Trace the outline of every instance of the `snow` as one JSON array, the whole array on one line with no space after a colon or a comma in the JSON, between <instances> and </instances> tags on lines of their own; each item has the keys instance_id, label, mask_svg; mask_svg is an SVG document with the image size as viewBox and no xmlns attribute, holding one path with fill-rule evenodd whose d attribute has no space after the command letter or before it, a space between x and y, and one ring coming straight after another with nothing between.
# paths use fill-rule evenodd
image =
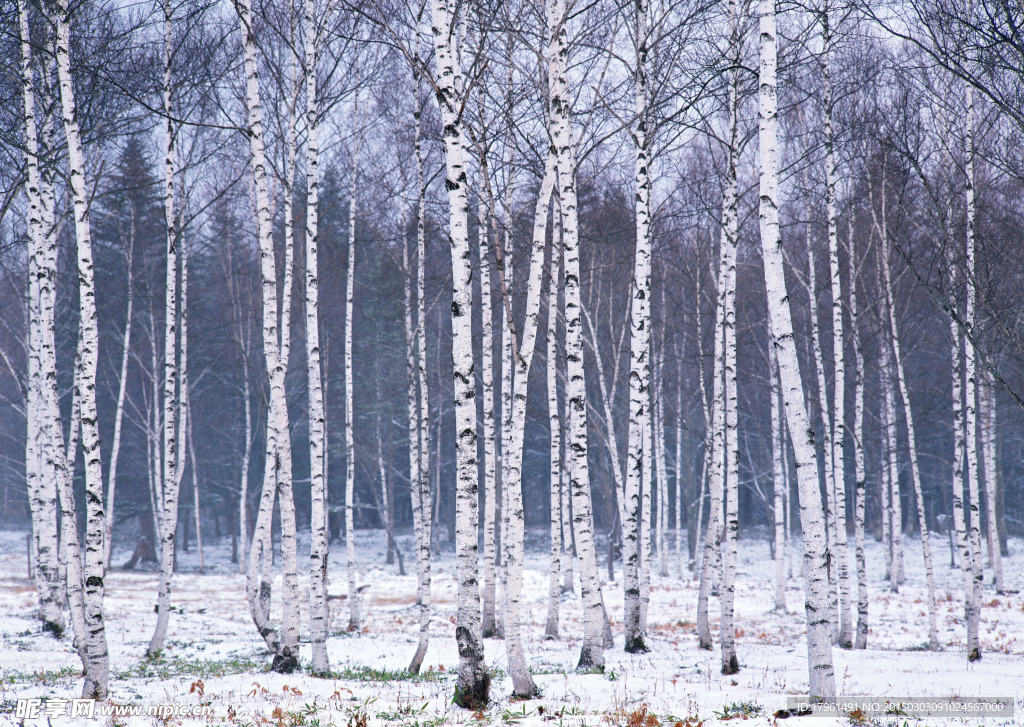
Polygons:
<instances>
[{"instance_id":1,"label":"snow","mask_svg":"<svg viewBox=\"0 0 1024 727\"><path fill-rule=\"evenodd\" d=\"M622 570L604 592L618 645L607 652L605 674L575 674L583 627L578 595L563 596L560 642L542 640L547 604L547 559L543 534L529 533L523 596L523 621L527 656L542 697L513 703L502 640L486 639L487 664L495 671L490 708L476 715L451 705L458 659L454 641L455 601L454 558L449 551L435 561L433 577L434 618L424 677L413 680L401 674L416 648L415 575L398 576L396 566L384 566L384 533L364 530L356 535L366 626L361 634L346 634L343 549L334 543L330 563L331 626L328 647L334 679L266 673L270 658L248 615L243 577L232 572L228 542L205 546L208 575L196 574L196 551L181 553L172 591L173 609L164 657L147 663L143 656L155 623L157 574L113 570L106 578L105 612L112 671L109 702L119 705L211 706L212 717L143 716L55 718L49 724L152 725L156 724L339 725L402 725L504 724L581 726L642 724L644 707L661 725L713 725L726 722L726 706L751 703L761 708L747 723L819 727L851 721L815 716L773 718L789 697L806 694L808 675L799 559L792 547L787 613L773 613L774 569L765 540L741 539L736 580L737 649L742 668L739 674L722 677L717 642L717 598L710 605L716 649L698 651L694 625L698 583L680 579L674 562L669 577L652 576L649 654L629 656L622 651ZM1024 707L1024 597L1017 592L998 596L987 582L981 623L982 661L966 663L961 574L950 568L945 538L934 536L941 652L927 653L926 601L919 539L905 538L907 582L893 595L883 579L882 547L869 538L870 635L867 651L833 650L838 694L871 697L1014 697L1018 716ZM33 616L37 604L33 583L26 578L25 533L0 531L0 725L24 723L14 712L19 699L74 699L81 690L80 662L70 643L42 634ZM1024 541L1014 540L1004 565L1007 590L1020 588L1024 574ZM309 663L307 603L303 602L301 661ZM273 618L279 623L280 576L274 586ZM115 549L112 562L123 563L130 553L127 545ZM401 538L407 564L414 563L409 535ZM985 724L1021 724L1020 715L1011 720L988 720ZM908 719L888 717L876 723L902 725ZM24 720L25 724L48 724L41 718ZM308 554L308 539L299 544Z\"/></svg>"}]
</instances>

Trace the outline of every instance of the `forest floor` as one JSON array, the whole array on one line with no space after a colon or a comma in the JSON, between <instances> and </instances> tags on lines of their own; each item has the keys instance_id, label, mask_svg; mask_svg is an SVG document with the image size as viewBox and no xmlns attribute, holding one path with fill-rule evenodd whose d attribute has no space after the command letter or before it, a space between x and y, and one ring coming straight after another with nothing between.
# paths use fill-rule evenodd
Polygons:
<instances>
[{"instance_id":1,"label":"forest floor","mask_svg":"<svg viewBox=\"0 0 1024 727\"><path fill-rule=\"evenodd\" d=\"M144 654L155 623L156 574L113 570L106 578L105 612L111 668L109 703L126 710L164 709L163 715L102 717L86 718L19 719L17 700L40 699L43 711L80 696L80 663L69 641L43 635L33 616L37 597L27 571L25 532L0 532L0 724L222 725L325 726L557 725L561 727L694 727L733 723L819 727L829 724L902 725L946 723L947 717L912 718L854 713L853 717L784 716L787 699L807 694L808 672L799 559L791 550L786 612L773 611L775 569L765 540L740 540L736 596L737 648L742 671L732 676L721 676L717 639L719 599L710 600L715 651L699 651L694 627L698 584L689 577L681 581L674 557L667 577L653 575L649 621L649 653L635 656L622 652L622 570L605 587L605 598L616 637L616 647L607 651L605 673L575 674L582 632L580 601L574 594L561 597L561 641L542 640L547 609L548 561L543 533L530 533L523 596L524 631L527 657L541 697L513 702L503 641L486 639L486 658L494 676L489 709L474 714L451 704L458 662L454 639L456 585L453 554L444 552L434 564L432 639L422 675L412 678L404 672L417 642L416 583L410 537L400 537L410 575L399 576L397 566L384 565L382 532L361 530L357 536L365 627L361 634L347 633L343 548L335 544L330 557L331 595L330 678L268 673L269 655L250 618L244 594L245 578L233 572L228 541L205 546L206 575L197 574L195 550L181 554L173 586L173 612L162 657L146 661ZM907 579L897 594L888 592L880 545L869 539L870 632L867 651L834 650L836 684L839 695L884 699L1013 697L1017 717L986 720L984 724L1024 724L1024 594L1024 541L1011 541L1011 557L1004 560L1006 595L996 595L987 572L981 627L982 661L966 663L961 573L950 568L947 539L935 535L940 652L927 652L926 596L919 539L905 538ZM309 661L307 609L303 602L302 662ZM280 616L280 576L274 585L273 619ZM182 708L209 707L204 717L181 717ZM113 563L124 563L133 544L115 548Z\"/></svg>"}]
</instances>

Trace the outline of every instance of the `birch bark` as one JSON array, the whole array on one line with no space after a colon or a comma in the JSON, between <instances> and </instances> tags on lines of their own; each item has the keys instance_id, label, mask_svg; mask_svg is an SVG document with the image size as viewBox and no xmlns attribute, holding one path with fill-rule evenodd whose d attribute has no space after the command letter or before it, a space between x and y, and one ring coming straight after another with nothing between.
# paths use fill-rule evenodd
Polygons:
<instances>
[{"instance_id":1,"label":"birch bark","mask_svg":"<svg viewBox=\"0 0 1024 727\"><path fill-rule=\"evenodd\" d=\"M330 617L326 589L329 546L326 500L325 458L326 454L326 428L319 326L319 109L317 96L318 42L318 28L315 0L305 0L303 20L303 40L305 63L306 105L305 110L307 135L306 154L305 308L306 357L307 362L311 510L310 581L310 638L312 650L311 672L322 675L330 671L326 643Z\"/></svg>"},{"instance_id":2,"label":"birch bark","mask_svg":"<svg viewBox=\"0 0 1024 727\"><path fill-rule=\"evenodd\" d=\"M561 568L561 554L563 550L562 517L561 421L558 392L558 366L557 326L559 313L559 297L558 282L560 278L561 258L560 221L557 208L553 214L553 231L548 281L546 351L546 384L548 400L549 438L550 530L550 547L551 561L549 577L548 612L545 628L545 639L558 640L561 591L559 580Z\"/></svg>"},{"instance_id":3,"label":"birch bark","mask_svg":"<svg viewBox=\"0 0 1024 727\"><path fill-rule=\"evenodd\" d=\"M865 516L867 495L866 478L864 418L865 392L865 365L861 335L857 293L858 264L852 216L848 226L849 255L851 274L850 297L851 330L854 345L856 377L854 383L855 414L854 418L855 476L855 552L858 595L857 600L857 621L854 649L866 649L868 629L868 606L867 571L864 547Z\"/></svg>"},{"instance_id":4,"label":"birch bark","mask_svg":"<svg viewBox=\"0 0 1024 727\"><path fill-rule=\"evenodd\" d=\"M478 208L478 226L481 304L482 377L484 480L484 575L482 629L484 638L493 636L496 631L496 563L495 520L497 513L497 495L495 433L493 349L493 322L490 257L487 226L488 212L485 198L481 195Z\"/></svg>"},{"instance_id":5,"label":"birch bark","mask_svg":"<svg viewBox=\"0 0 1024 727\"><path fill-rule=\"evenodd\" d=\"M449 237L454 289L452 302L453 362L456 426L456 533L458 600L456 639L461 660L454 701L464 708L479 709L487 704L490 678L484 665L478 559L478 488L475 386L472 339L472 278L468 226L468 182L465 161L467 144L460 112L463 90L461 69L457 62L456 7L452 0L432 0L432 24L437 72L435 93L441 113L449 210Z\"/></svg>"},{"instance_id":6,"label":"birch bark","mask_svg":"<svg viewBox=\"0 0 1024 727\"><path fill-rule=\"evenodd\" d=\"M990 564L993 571L994 584L997 594L1004 594L1001 546L999 542L997 512L998 470L996 444L996 421L997 411L995 386L991 374L986 371L983 375L982 393L983 409L983 418L982 435L985 470L986 504L986 521Z\"/></svg>"},{"instance_id":7,"label":"birch bark","mask_svg":"<svg viewBox=\"0 0 1024 727\"><path fill-rule=\"evenodd\" d=\"M980 483L981 469L978 453L977 392L976 354L973 346L969 342L965 347L966 447L968 473L969 509L970 513L969 538L972 584L967 613L967 649L969 662L980 660L982 655L978 633L983 589L983 573L980 544ZM971 331L975 330L976 318L975 307L976 303L975 236L976 218L974 180L974 155L973 144L974 126L973 87L968 84L965 89L966 111L966 132L965 137L966 179L965 190L967 213L966 240L967 289L966 308L966 324Z\"/></svg>"},{"instance_id":8,"label":"birch bark","mask_svg":"<svg viewBox=\"0 0 1024 727\"><path fill-rule=\"evenodd\" d=\"M163 381L163 428L162 485L158 502L160 575L158 588L157 623L147 651L148 658L156 657L162 650L170 615L170 591L174 565L180 479L177 475L178 458L177 445L179 423L177 401L178 391L177 338L179 317L177 303L178 232L175 208L175 144L176 138L173 120L171 60L173 48L172 6L166 0L163 9L164 42L163 109L165 117L164 140L164 204L166 244L165 311Z\"/></svg>"},{"instance_id":9,"label":"birch bark","mask_svg":"<svg viewBox=\"0 0 1024 727\"><path fill-rule=\"evenodd\" d=\"M785 569L786 553L784 498L785 479L783 473L782 460L785 455L782 438L782 425L779 401L780 391L775 351L773 347L769 347L769 368L770 384L769 391L771 412L773 480L773 503L776 582L774 608L781 612L786 612L786 573Z\"/></svg>"},{"instance_id":10,"label":"birch bark","mask_svg":"<svg viewBox=\"0 0 1024 727\"><path fill-rule=\"evenodd\" d=\"M98 336L88 192L86 187L84 154L79 128L70 60L70 11L66 0L57 0L55 6L57 39L56 53L63 124L66 139L76 232L81 336L81 356L77 366L80 394L80 422L85 468L87 510L84 565L80 580L72 577L71 569L78 570L77 539L68 555L69 591L83 589L83 610L81 643L84 647L85 680L83 686L83 698L106 698L109 673L108 655L103 612L104 583L103 542L103 488L100 444L96 405L96 378L98 359ZM74 511L73 500L64 505ZM71 484L67 482L65 488L69 497Z\"/></svg>"},{"instance_id":11,"label":"birch bark","mask_svg":"<svg viewBox=\"0 0 1024 727\"><path fill-rule=\"evenodd\" d=\"M777 64L775 4L773 0L760 0L759 90L760 228L772 341L776 349L784 405L789 431L797 433L793 440L799 487L801 520L804 536L804 572L810 697L814 699L827 699L836 696L831 649L831 632L828 616L828 559L825 540L825 527L820 496L820 483L816 475L814 443L806 412L799 362L794 339L789 299L786 287L778 217L778 158L776 68Z\"/></svg>"},{"instance_id":12,"label":"birch bark","mask_svg":"<svg viewBox=\"0 0 1024 727\"><path fill-rule=\"evenodd\" d=\"M565 0L546 0L549 95L549 128L557 165L557 184L562 220L567 371L568 383L569 437L567 443L571 456L570 479L574 544L579 563L584 620L584 637L577 670L604 670L603 611L594 539L587 438L587 411L581 309L579 245L575 148L571 126L571 101L568 94L567 71L568 62L567 13Z\"/></svg>"},{"instance_id":13,"label":"birch bark","mask_svg":"<svg viewBox=\"0 0 1024 727\"><path fill-rule=\"evenodd\" d=\"M41 168L42 164L35 108L35 85L28 8L23 0L18 1L21 60L21 76L25 121L28 224L30 238L29 283L29 380L26 404L26 472L32 527L35 582L40 601L39 616L44 630L60 638L64 631L58 547L56 483L62 474L56 470L53 453L57 448L55 437L64 438L59 420L52 421L53 412L48 405L49 389L55 385L54 334L52 322L55 271L50 250L53 240L52 215L48 214Z\"/></svg>"},{"instance_id":14,"label":"birch bark","mask_svg":"<svg viewBox=\"0 0 1024 727\"><path fill-rule=\"evenodd\" d=\"M352 175L348 216L348 260L346 276L345 334L344 343L345 395L346 486L345 491L346 568L348 585L349 619L348 630L358 632L363 628L356 577L355 548L355 479L353 354L354 275L356 262L355 227L355 211L358 177L358 161L362 140L362 122L358 111L359 100L357 95L355 102L355 115L360 128L357 132L357 138L352 158Z\"/></svg>"}]
</instances>

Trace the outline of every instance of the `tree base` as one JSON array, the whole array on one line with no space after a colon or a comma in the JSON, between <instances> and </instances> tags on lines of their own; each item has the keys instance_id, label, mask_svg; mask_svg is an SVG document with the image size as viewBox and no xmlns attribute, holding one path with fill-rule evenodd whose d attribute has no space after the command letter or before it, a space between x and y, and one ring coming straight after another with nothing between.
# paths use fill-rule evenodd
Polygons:
<instances>
[{"instance_id":1,"label":"tree base","mask_svg":"<svg viewBox=\"0 0 1024 727\"><path fill-rule=\"evenodd\" d=\"M626 639L624 649L626 653L634 654L643 653L648 653L649 649L646 644L642 635L638 635Z\"/></svg>"},{"instance_id":2,"label":"tree base","mask_svg":"<svg viewBox=\"0 0 1024 727\"><path fill-rule=\"evenodd\" d=\"M482 670L480 675L471 684L462 686L456 685L453 701L459 707L475 711L483 710L487 706L489 699L489 690L491 679L490 674Z\"/></svg>"},{"instance_id":3,"label":"tree base","mask_svg":"<svg viewBox=\"0 0 1024 727\"><path fill-rule=\"evenodd\" d=\"M51 634L55 639L60 640L63 636L65 628L63 623L45 620L44 619L42 626L43 632Z\"/></svg>"},{"instance_id":4,"label":"tree base","mask_svg":"<svg viewBox=\"0 0 1024 727\"><path fill-rule=\"evenodd\" d=\"M287 649L281 653L275 655L272 662L271 671L282 674L290 674L300 670L298 659Z\"/></svg>"},{"instance_id":5,"label":"tree base","mask_svg":"<svg viewBox=\"0 0 1024 727\"><path fill-rule=\"evenodd\" d=\"M603 658L600 663L595 659L588 646L584 643L576 669L577 672L596 673L604 673L604 669Z\"/></svg>"},{"instance_id":6,"label":"tree base","mask_svg":"<svg viewBox=\"0 0 1024 727\"><path fill-rule=\"evenodd\" d=\"M740 668L737 657L734 652L723 664L721 672L724 675L731 675L740 672Z\"/></svg>"},{"instance_id":7,"label":"tree base","mask_svg":"<svg viewBox=\"0 0 1024 727\"><path fill-rule=\"evenodd\" d=\"M976 647L968 652L968 662L971 663L981 660L982 656L979 648Z\"/></svg>"}]
</instances>

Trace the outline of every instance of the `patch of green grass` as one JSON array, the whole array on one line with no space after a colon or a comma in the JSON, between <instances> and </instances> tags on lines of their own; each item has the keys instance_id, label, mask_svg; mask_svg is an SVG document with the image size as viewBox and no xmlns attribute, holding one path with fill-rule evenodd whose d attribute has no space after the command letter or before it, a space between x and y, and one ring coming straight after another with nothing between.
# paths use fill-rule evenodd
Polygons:
<instances>
[{"instance_id":1,"label":"patch of green grass","mask_svg":"<svg viewBox=\"0 0 1024 727\"><path fill-rule=\"evenodd\" d=\"M117 671L112 675L114 679L123 680L135 677L165 679L184 676L204 678L214 678L243 673L265 673L268 668L267 661L240 657L221 659L190 659L179 657L167 657L162 654L154 658L141 660L125 670Z\"/></svg>"},{"instance_id":2,"label":"patch of green grass","mask_svg":"<svg viewBox=\"0 0 1024 727\"><path fill-rule=\"evenodd\" d=\"M401 669L395 670L381 669L365 666L346 666L341 669L329 673L329 678L352 681L388 683L398 681L404 681L420 683L425 682L435 682L440 681L446 676L446 672L431 670L422 671L417 674L412 674L407 670Z\"/></svg>"},{"instance_id":3,"label":"patch of green grass","mask_svg":"<svg viewBox=\"0 0 1024 727\"><path fill-rule=\"evenodd\" d=\"M763 711L763 706L753 702L746 701L742 702L734 702L725 706L721 712L713 712L720 720L743 719L747 719L760 715Z\"/></svg>"},{"instance_id":4,"label":"patch of green grass","mask_svg":"<svg viewBox=\"0 0 1024 727\"><path fill-rule=\"evenodd\" d=\"M33 672L21 672L14 670L5 670L0 676L0 685L5 685L19 683L28 683L49 684L61 680L78 678L82 673L80 667L67 666L57 670L48 670Z\"/></svg>"}]
</instances>

